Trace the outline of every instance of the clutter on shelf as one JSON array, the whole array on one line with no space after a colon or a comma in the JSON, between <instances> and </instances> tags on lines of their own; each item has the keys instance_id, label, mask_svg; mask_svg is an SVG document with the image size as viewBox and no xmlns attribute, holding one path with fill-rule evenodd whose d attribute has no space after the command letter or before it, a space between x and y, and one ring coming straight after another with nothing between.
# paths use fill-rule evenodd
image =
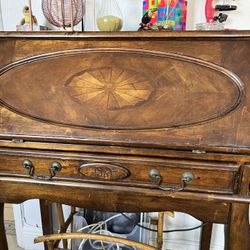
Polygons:
<instances>
[{"instance_id":1,"label":"clutter on shelf","mask_svg":"<svg viewBox=\"0 0 250 250\"><path fill-rule=\"evenodd\" d=\"M230 11L237 10L237 5L234 5L230 3L233 2L229 0L225 0L220 4L214 4L219 1L210 0L206 0L205 8L205 12L206 22L197 24L196 27L197 30L224 30L225 28L225 23L227 20L229 15L223 12L227 11Z\"/></svg>"},{"instance_id":2,"label":"clutter on shelf","mask_svg":"<svg viewBox=\"0 0 250 250\"><path fill-rule=\"evenodd\" d=\"M85 1L83 0L42 0L42 7L43 13L47 20L53 25L59 28L63 28L64 29L69 28L69 27L73 29L74 26L81 22L85 13Z\"/></svg>"},{"instance_id":3,"label":"clutter on shelf","mask_svg":"<svg viewBox=\"0 0 250 250\"><path fill-rule=\"evenodd\" d=\"M47 27L38 25L38 23L37 19L33 14L32 9L31 0L29 0L29 4L28 6L24 6L23 11L23 17L21 20L19 25L16 25L16 30L19 31L35 31L48 30L48 28Z\"/></svg>"}]
</instances>

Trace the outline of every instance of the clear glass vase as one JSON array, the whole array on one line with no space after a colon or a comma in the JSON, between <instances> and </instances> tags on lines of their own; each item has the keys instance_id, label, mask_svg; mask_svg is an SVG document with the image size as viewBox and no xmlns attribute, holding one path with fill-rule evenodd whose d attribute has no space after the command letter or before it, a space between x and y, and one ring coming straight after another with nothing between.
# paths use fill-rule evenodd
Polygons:
<instances>
[{"instance_id":1,"label":"clear glass vase","mask_svg":"<svg viewBox=\"0 0 250 250\"><path fill-rule=\"evenodd\" d=\"M122 14L118 4L116 0L102 0L102 2L99 10L97 14L97 25L99 30L102 31L111 31L116 32L114 31L119 31L122 29L123 23Z\"/></svg>"}]
</instances>

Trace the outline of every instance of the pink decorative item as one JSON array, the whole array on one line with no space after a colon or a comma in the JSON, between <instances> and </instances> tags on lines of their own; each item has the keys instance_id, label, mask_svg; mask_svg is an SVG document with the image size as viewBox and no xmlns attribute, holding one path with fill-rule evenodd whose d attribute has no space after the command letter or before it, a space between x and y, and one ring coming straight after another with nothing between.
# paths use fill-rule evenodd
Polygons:
<instances>
[{"instance_id":1,"label":"pink decorative item","mask_svg":"<svg viewBox=\"0 0 250 250\"><path fill-rule=\"evenodd\" d=\"M213 17L214 19L214 14L215 10L213 6L213 0L206 0L205 11L206 21L208 22L212 22L214 21Z\"/></svg>"}]
</instances>

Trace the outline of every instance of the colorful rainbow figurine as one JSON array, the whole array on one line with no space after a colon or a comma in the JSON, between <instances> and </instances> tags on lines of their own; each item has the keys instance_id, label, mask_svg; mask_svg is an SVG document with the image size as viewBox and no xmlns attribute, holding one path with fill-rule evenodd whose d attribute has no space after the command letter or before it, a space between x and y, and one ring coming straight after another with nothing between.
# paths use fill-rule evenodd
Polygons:
<instances>
[{"instance_id":1,"label":"colorful rainbow figurine","mask_svg":"<svg viewBox=\"0 0 250 250\"><path fill-rule=\"evenodd\" d=\"M143 29L147 29L149 26L149 22L151 21L153 14L154 13L159 10L156 8L155 9L149 10L143 15L140 25L141 27L139 28Z\"/></svg>"}]
</instances>

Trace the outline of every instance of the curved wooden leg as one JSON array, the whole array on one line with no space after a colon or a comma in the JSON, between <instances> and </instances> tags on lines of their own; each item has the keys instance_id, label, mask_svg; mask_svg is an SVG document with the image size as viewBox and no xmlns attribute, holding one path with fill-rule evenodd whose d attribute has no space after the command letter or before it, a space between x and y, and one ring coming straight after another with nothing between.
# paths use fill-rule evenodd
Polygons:
<instances>
[{"instance_id":1,"label":"curved wooden leg","mask_svg":"<svg viewBox=\"0 0 250 250\"><path fill-rule=\"evenodd\" d=\"M5 230L4 221L4 203L0 203L0 249L3 250L8 250L8 246L7 241Z\"/></svg>"},{"instance_id":2,"label":"curved wooden leg","mask_svg":"<svg viewBox=\"0 0 250 250\"><path fill-rule=\"evenodd\" d=\"M210 244L211 240L212 232L213 223L208 223L202 228L201 232L200 243L200 250L210 250Z\"/></svg>"},{"instance_id":3,"label":"curved wooden leg","mask_svg":"<svg viewBox=\"0 0 250 250\"><path fill-rule=\"evenodd\" d=\"M231 209L229 223L227 233L228 233L227 237L228 241L226 244L228 250L245 250L250 249L250 236L249 215L249 205L247 204L238 204L236 203L231 205Z\"/></svg>"}]
</instances>

